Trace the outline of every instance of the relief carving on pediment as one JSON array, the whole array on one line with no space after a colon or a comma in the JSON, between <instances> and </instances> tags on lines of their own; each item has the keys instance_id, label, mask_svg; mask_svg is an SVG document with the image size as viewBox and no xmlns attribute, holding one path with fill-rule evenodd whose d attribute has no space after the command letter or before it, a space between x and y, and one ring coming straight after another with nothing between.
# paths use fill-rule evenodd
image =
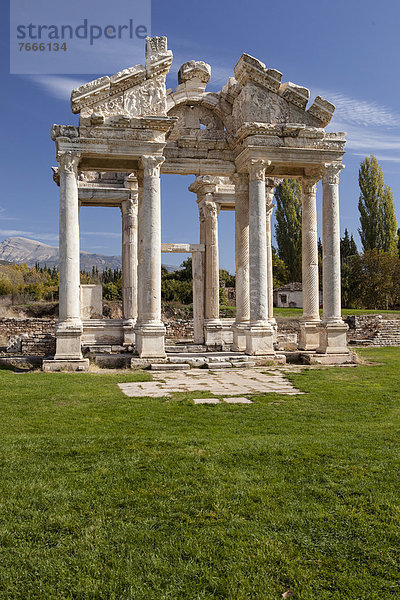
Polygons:
<instances>
[{"instance_id":1,"label":"relief carving on pediment","mask_svg":"<svg viewBox=\"0 0 400 600\"><path fill-rule=\"evenodd\" d=\"M166 100L166 93L164 79L163 75L145 82L141 85L131 89L124 91L124 112L132 116L151 116L149 115L165 116L167 111Z\"/></svg>"},{"instance_id":2,"label":"relief carving on pediment","mask_svg":"<svg viewBox=\"0 0 400 600\"><path fill-rule=\"evenodd\" d=\"M163 75L155 78L148 80L139 85L137 85L98 103L86 108L82 109L81 114L82 117L90 116L94 113L99 113L106 117L124 114L130 117L153 116L166 116L166 96L165 85Z\"/></svg>"}]
</instances>

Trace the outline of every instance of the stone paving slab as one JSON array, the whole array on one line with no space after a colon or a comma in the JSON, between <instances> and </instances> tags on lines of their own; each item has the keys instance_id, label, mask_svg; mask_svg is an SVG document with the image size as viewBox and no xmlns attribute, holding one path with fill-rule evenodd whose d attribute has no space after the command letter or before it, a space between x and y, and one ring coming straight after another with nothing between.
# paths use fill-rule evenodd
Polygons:
<instances>
[{"instance_id":1,"label":"stone paving slab","mask_svg":"<svg viewBox=\"0 0 400 600\"><path fill-rule=\"evenodd\" d=\"M229 398L223 398L223 401L229 404L252 404L253 402L249 398L241 397L233 397Z\"/></svg>"},{"instance_id":2,"label":"stone paving slab","mask_svg":"<svg viewBox=\"0 0 400 600\"><path fill-rule=\"evenodd\" d=\"M286 378L282 373L276 371L266 373L261 369L250 369L237 371L230 369L226 371L222 370L215 373L203 370L193 369L189 371L157 372L152 373L153 381L147 382L135 382L118 384L123 393L130 397L162 397L169 396L175 392L209 392L215 395L227 396L225 395L237 396L241 395L275 393L289 395L295 395L303 393L296 389Z\"/></svg>"},{"instance_id":3,"label":"stone paving slab","mask_svg":"<svg viewBox=\"0 0 400 600\"><path fill-rule=\"evenodd\" d=\"M199 398L193 400L194 404L210 404L214 405L216 404L220 404L224 402L230 404L251 404L254 402L248 398L244 397L231 397L229 398L221 398L223 399L215 398Z\"/></svg>"},{"instance_id":4,"label":"stone paving slab","mask_svg":"<svg viewBox=\"0 0 400 600\"><path fill-rule=\"evenodd\" d=\"M199 398L193 400L194 404L198 405L203 404L219 404L220 402L221 401L217 398Z\"/></svg>"}]
</instances>

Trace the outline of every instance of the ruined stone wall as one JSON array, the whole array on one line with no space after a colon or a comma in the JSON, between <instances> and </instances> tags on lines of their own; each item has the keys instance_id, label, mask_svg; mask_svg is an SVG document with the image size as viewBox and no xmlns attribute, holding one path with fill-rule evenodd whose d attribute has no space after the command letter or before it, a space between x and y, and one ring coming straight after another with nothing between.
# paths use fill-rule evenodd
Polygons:
<instances>
[{"instance_id":1,"label":"ruined stone wall","mask_svg":"<svg viewBox=\"0 0 400 600\"><path fill-rule=\"evenodd\" d=\"M26 318L0 318L0 349L3 353L28 355L51 356L55 354L55 333L56 319ZM387 346L400 346L400 320L392 319L384 319L379 315L346 316L345 321L349 325L348 338L348 343L352 345ZM193 320L189 318L164 318L167 331L166 337L170 340L187 339L193 339ZM299 326L298 320L278 318L278 343L282 348L293 349L297 341Z\"/></svg>"},{"instance_id":2,"label":"ruined stone wall","mask_svg":"<svg viewBox=\"0 0 400 600\"><path fill-rule=\"evenodd\" d=\"M349 344L356 345L391 346L400 346L400 320L396 319L383 319L381 315L371 315L349 316L344 319L349 326L347 338Z\"/></svg>"},{"instance_id":3,"label":"ruined stone wall","mask_svg":"<svg viewBox=\"0 0 400 600\"><path fill-rule=\"evenodd\" d=\"M0 345L4 352L16 354L46 356L55 354L55 333L56 319L26 318L0 318Z\"/></svg>"},{"instance_id":4,"label":"ruined stone wall","mask_svg":"<svg viewBox=\"0 0 400 600\"><path fill-rule=\"evenodd\" d=\"M165 319L164 321L166 328L166 338L174 341L180 339L193 339L194 332L193 329L193 319Z\"/></svg>"}]
</instances>

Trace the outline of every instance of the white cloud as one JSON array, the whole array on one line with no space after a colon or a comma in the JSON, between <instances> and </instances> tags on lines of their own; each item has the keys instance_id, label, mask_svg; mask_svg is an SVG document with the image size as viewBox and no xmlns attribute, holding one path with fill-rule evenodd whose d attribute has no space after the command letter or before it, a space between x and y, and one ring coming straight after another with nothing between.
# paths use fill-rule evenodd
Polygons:
<instances>
[{"instance_id":1,"label":"white cloud","mask_svg":"<svg viewBox=\"0 0 400 600\"><path fill-rule=\"evenodd\" d=\"M400 146L400 114L393 111L386 106L348 96L339 92L332 92L325 90L319 90L318 94L333 102L336 108L333 118L326 131L345 131L347 135L346 150L355 156L363 156L373 154L380 160L399 162Z\"/></svg>"},{"instance_id":2,"label":"white cloud","mask_svg":"<svg viewBox=\"0 0 400 600\"><path fill-rule=\"evenodd\" d=\"M0 235L8 237L11 236L19 236L32 235L32 232L28 232L19 230L12 230L4 229L0 229Z\"/></svg>"},{"instance_id":3,"label":"white cloud","mask_svg":"<svg viewBox=\"0 0 400 600\"><path fill-rule=\"evenodd\" d=\"M31 76L29 79L43 88L50 95L57 99L64 100L62 101L69 100L72 90L77 87L84 84L88 80L68 77L47 75L45 76Z\"/></svg>"},{"instance_id":4,"label":"white cloud","mask_svg":"<svg viewBox=\"0 0 400 600\"><path fill-rule=\"evenodd\" d=\"M7 229L0 229L0 236L7 237L25 237L27 238L41 241L41 240L45 241L58 242L58 234L46 233L38 233L30 231L17 230Z\"/></svg>"},{"instance_id":5,"label":"white cloud","mask_svg":"<svg viewBox=\"0 0 400 600\"><path fill-rule=\"evenodd\" d=\"M334 123L334 130L346 130L347 136L347 141L346 145L347 149L355 150L368 149L373 152L380 151L400 151L400 136L378 128L349 125L342 122L338 122Z\"/></svg>"},{"instance_id":6,"label":"white cloud","mask_svg":"<svg viewBox=\"0 0 400 600\"><path fill-rule=\"evenodd\" d=\"M385 162L391 162L400 163L400 156L388 156L381 154L374 154L375 158L379 161ZM365 158L365 153L353 153L354 156ZM392 174L394 174L398 175L400 171L393 171ZM386 173L390 172L385 169L385 173Z\"/></svg>"},{"instance_id":7,"label":"white cloud","mask_svg":"<svg viewBox=\"0 0 400 600\"><path fill-rule=\"evenodd\" d=\"M317 93L332 102L336 107L334 116L334 120L368 127L372 126L383 127L396 127L400 126L400 114L393 112L390 108L378 104L378 103L362 100L337 92L333 92L324 90L321 90Z\"/></svg>"}]
</instances>

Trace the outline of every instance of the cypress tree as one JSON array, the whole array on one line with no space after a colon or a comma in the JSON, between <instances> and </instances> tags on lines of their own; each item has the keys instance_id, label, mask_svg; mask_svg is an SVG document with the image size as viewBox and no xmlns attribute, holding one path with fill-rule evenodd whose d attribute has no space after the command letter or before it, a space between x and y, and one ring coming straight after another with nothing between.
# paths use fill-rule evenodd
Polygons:
<instances>
[{"instance_id":1,"label":"cypress tree","mask_svg":"<svg viewBox=\"0 0 400 600\"><path fill-rule=\"evenodd\" d=\"M286 179L275 188L276 212L275 234L279 258L283 260L288 270L288 277L289 281L302 281L302 276L301 260L302 252L302 230L301 215L302 211L301 190L298 180Z\"/></svg>"},{"instance_id":2,"label":"cypress tree","mask_svg":"<svg viewBox=\"0 0 400 600\"><path fill-rule=\"evenodd\" d=\"M359 177L360 196L358 206L360 214L360 227L359 232L364 252L370 250L375 249L388 252L395 252L397 243L396 236L396 231L397 227L394 209L392 192L389 187L385 186L382 169L375 157L372 154L370 158L366 157L360 164Z\"/></svg>"}]
</instances>

